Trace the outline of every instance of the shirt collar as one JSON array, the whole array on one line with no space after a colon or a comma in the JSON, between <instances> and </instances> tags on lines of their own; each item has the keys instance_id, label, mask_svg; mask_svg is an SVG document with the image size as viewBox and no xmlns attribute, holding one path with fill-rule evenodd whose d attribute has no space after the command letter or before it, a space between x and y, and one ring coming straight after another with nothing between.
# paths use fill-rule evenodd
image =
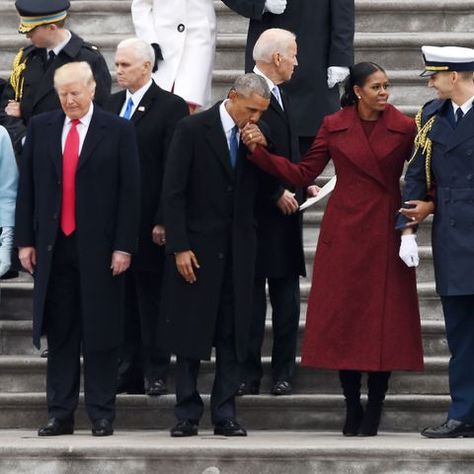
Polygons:
<instances>
[{"instance_id":1,"label":"shirt collar","mask_svg":"<svg viewBox=\"0 0 474 474\"><path fill-rule=\"evenodd\" d=\"M79 119L80 124L84 125L87 127L89 127L92 118L93 112L93 104L92 101L90 107L88 111L84 116ZM70 125L72 121L70 118L66 116L65 123L68 125Z\"/></svg>"},{"instance_id":2,"label":"shirt collar","mask_svg":"<svg viewBox=\"0 0 474 474\"><path fill-rule=\"evenodd\" d=\"M231 132L231 131L236 124L228 112L225 106L225 105L228 101L228 99L226 99L220 104L219 108L220 116L223 128L226 135Z\"/></svg>"},{"instance_id":3,"label":"shirt collar","mask_svg":"<svg viewBox=\"0 0 474 474\"><path fill-rule=\"evenodd\" d=\"M451 100L454 113L456 114L457 109L460 107L464 115L472 108L474 99L474 96L473 96L467 100L464 104L460 105L456 104L455 102Z\"/></svg>"},{"instance_id":4,"label":"shirt collar","mask_svg":"<svg viewBox=\"0 0 474 474\"><path fill-rule=\"evenodd\" d=\"M135 107L137 107L143 98L143 97L149 88L152 84L152 79L150 79L146 84L139 89L132 93L128 90L126 92L126 103L131 97Z\"/></svg>"},{"instance_id":5,"label":"shirt collar","mask_svg":"<svg viewBox=\"0 0 474 474\"><path fill-rule=\"evenodd\" d=\"M47 49L47 53L48 55L50 51L53 51L55 55L58 55L61 51L66 45L70 40L72 36L70 31L69 30L65 30L67 34L66 39L58 45L53 48L49 49Z\"/></svg>"},{"instance_id":6,"label":"shirt collar","mask_svg":"<svg viewBox=\"0 0 474 474\"><path fill-rule=\"evenodd\" d=\"M264 78L271 92L273 89L277 85L267 77L263 72L259 70L257 66L254 66L253 71L256 74Z\"/></svg>"}]
</instances>

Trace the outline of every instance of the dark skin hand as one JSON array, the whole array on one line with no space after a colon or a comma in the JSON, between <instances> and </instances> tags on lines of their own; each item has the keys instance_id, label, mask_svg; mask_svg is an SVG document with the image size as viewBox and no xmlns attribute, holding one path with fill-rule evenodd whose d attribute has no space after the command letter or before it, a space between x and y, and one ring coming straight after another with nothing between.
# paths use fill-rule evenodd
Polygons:
<instances>
[{"instance_id":1,"label":"dark skin hand","mask_svg":"<svg viewBox=\"0 0 474 474\"><path fill-rule=\"evenodd\" d=\"M429 215L434 212L435 206L432 201L411 200L404 203L415 207L410 208L401 208L399 211L402 215L410 219L412 221L408 223L407 222L406 227L411 227L415 226L419 224Z\"/></svg>"}]
</instances>

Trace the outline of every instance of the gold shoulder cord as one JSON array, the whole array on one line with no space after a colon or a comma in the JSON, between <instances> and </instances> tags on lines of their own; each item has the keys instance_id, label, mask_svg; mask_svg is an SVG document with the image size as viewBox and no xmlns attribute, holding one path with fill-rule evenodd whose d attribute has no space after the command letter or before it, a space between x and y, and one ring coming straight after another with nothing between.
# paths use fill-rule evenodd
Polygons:
<instances>
[{"instance_id":1,"label":"gold shoulder cord","mask_svg":"<svg viewBox=\"0 0 474 474\"><path fill-rule=\"evenodd\" d=\"M427 190L429 190L431 186L431 165L432 145L432 141L428 138L428 134L432 128L437 115L433 115L422 127L422 114L423 108L421 108L416 115L415 120L417 127L417 134L414 140L415 149L411 158L408 162L408 166L412 164L416 156L417 152L421 149L421 153L425 156L425 170Z\"/></svg>"},{"instance_id":2,"label":"gold shoulder cord","mask_svg":"<svg viewBox=\"0 0 474 474\"><path fill-rule=\"evenodd\" d=\"M11 85L15 93L15 101L20 102L23 95L24 79L22 75L26 67L26 57L23 61L23 49L22 47L15 57L13 63L12 71L11 75L10 80Z\"/></svg>"}]
</instances>

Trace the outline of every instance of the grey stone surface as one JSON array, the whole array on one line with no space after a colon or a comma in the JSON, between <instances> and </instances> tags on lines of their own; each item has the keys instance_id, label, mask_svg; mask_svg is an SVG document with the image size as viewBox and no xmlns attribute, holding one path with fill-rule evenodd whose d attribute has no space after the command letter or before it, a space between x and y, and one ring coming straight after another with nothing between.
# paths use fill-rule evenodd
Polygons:
<instances>
[{"instance_id":1,"label":"grey stone surface","mask_svg":"<svg viewBox=\"0 0 474 474\"><path fill-rule=\"evenodd\" d=\"M87 472L91 474L115 473L120 474L138 473L195 474L284 474L290 473L301 474L372 474L376 473L401 474L429 473L434 474L458 474L471 472L474 459L474 445L471 439L451 440L425 440L415 433L382 433L376 438L346 438L334 432L287 432L273 431L267 432L251 431L247 438L232 439L213 436L210 431L204 430L199 436L188 439L171 439L165 431L125 431L108 438L98 440L91 437L89 431L80 431L73 435L60 437L53 440L37 438L33 431L0 431L0 471L11 474L23 474L29 471L38 474L75 474Z\"/></svg>"}]
</instances>

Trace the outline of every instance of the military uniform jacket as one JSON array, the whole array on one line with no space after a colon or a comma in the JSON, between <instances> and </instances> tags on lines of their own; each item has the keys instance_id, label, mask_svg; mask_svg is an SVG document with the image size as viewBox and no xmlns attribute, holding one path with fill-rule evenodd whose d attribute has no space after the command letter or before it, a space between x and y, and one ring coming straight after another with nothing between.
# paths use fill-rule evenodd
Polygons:
<instances>
[{"instance_id":1,"label":"military uniform jacket","mask_svg":"<svg viewBox=\"0 0 474 474\"><path fill-rule=\"evenodd\" d=\"M16 149L21 151L21 141L26 132L26 128L31 117L43 112L54 110L60 107L59 99L54 89L53 81L55 70L69 62L85 61L90 64L97 84L95 96L95 102L100 105L105 105L110 93L111 83L111 77L104 59L95 46L85 42L82 38L71 32L71 39L54 59L49 67L45 69L46 49L30 46L24 49L23 56L26 60L26 67L22 75L24 81L23 96L20 103L22 118L9 117L4 110L9 100L15 99L15 93L9 81L6 85L0 100L0 124L7 128Z\"/></svg>"},{"instance_id":2,"label":"military uniform jacket","mask_svg":"<svg viewBox=\"0 0 474 474\"><path fill-rule=\"evenodd\" d=\"M432 143L432 152L430 169L431 177L431 194L435 188L435 209L432 233L433 256L437 291L441 296L474 295L474 112L472 108L456 127L450 100L434 100L424 106L422 116L422 125L433 116L437 116L428 136ZM403 201L414 199L425 199L427 194L427 178L425 168L426 157L419 150L407 170L405 178L406 183L403 194ZM398 227L403 224L404 219L399 218Z\"/></svg>"}]
</instances>

